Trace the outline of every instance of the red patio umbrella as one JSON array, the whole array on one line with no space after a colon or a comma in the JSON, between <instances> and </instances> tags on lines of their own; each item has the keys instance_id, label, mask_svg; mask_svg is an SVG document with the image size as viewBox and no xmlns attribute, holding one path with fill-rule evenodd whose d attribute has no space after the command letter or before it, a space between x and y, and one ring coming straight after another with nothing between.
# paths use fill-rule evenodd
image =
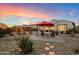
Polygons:
<instances>
[{"instance_id":1,"label":"red patio umbrella","mask_svg":"<svg viewBox=\"0 0 79 59\"><path fill-rule=\"evenodd\" d=\"M54 24L50 22L44 21L42 22L41 22L35 25L40 26L54 26Z\"/></svg>"}]
</instances>

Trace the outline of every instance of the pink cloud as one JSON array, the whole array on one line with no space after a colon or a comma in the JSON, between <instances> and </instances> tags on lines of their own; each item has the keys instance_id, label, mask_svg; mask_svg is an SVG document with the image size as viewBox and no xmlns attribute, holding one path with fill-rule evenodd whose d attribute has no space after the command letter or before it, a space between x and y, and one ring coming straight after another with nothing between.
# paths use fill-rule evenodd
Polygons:
<instances>
[{"instance_id":1,"label":"pink cloud","mask_svg":"<svg viewBox=\"0 0 79 59\"><path fill-rule=\"evenodd\" d=\"M50 16L48 14L38 11L36 11L30 8L26 8L18 6L14 6L4 5L0 5L0 13L1 17L0 15L1 19L3 19L11 15L14 15L22 17L28 17L41 18L48 18Z\"/></svg>"},{"instance_id":2,"label":"pink cloud","mask_svg":"<svg viewBox=\"0 0 79 59\"><path fill-rule=\"evenodd\" d=\"M0 20L3 20L7 18L8 17L10 16L8 15L0 14Z\"/></svg>"}]
</instances>

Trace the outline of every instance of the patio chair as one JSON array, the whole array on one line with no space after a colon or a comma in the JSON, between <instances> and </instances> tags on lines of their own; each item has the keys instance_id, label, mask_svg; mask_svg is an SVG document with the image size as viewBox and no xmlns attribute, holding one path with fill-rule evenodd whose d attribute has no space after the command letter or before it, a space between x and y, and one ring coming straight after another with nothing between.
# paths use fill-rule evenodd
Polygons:
<instances>
[{"instance_id":1,"label":"patio chair","mask_svg":"<svg viewBox=\"0 0 79 59\"><path fill-rule=\"evenodd\" d=\"M50 37L50 34L52 33L48 32L44 32L45 34L45 36Z\"/></svg>"},{"instance_id":2,"label":"patio chair","mask_svg":"<svg viewBox=\"0 0 79 59\"><path fill-rule=\"evenodd\" d=\"M41 31L41 36L44 36L45 35L44 31Z\"/></svg>"},{"instance_id":3,"label":"patio chair","mask_svg":"<svg viewBox=\"0 0 79 59\"><path fill-rule=\"evenodd\" d=\"M54 38L55 34L54 30L53 29L51 32L51 36L53 36Z\"/></svg>"}]
</instances>

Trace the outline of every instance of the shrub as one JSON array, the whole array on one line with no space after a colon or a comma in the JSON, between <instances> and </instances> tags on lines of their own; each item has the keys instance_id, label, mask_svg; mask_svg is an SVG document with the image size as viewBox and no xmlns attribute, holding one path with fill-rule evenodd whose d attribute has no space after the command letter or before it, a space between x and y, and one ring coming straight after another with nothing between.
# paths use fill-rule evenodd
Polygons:
<instances>
[{"instance_id":1,"label":"shrub","mask_svg":"<svg viewBox=\"0 0 79 59\"><path fill-rule=\"evenodd\" d=\"M21 35L21 33L19 32L16 34Z\"/></svg>"},{"instance_id":2,"label":"shrub","mask_svg":"<svg viewBox=\"0 0 79 59\"><path fill-rule=\"evenodd\" d=\"M7 29L0 28L0 37L3 37L7 35L5 34L10 34L12 32L10 28L5 28Z\"/></svg>"},{"instance_id":3,"label":"shrub","mask_svg":"<svg viewBox=\"0 0 79 59\"><path fill-rule=\"evenodd\" d=\"M75 53L79 54L79 49L77 49L79 48L75 49Z\"/></svg>"},{"instance_id":4,"label":"shrub","mask_svg":"<svg viewBox=\"0 0 79 59\"><path fill-rule=\"evenodd\" d=\"M33 44L29 38L30 37L21 37L19 43L18 44L24 54L31 52L32 52L33 48L32 49Z\"/></svg>"},{"instance_id":5,"label":"shrub","mask_svg":"<svg viewBox=\"0 0 79 59\"><path fill-rule=\"evenodd\" d=\"M66 31L66 34L71 34L72 30L70 29Z\"/></svg>"},{"instance_id":6,"label":"shrub","mask_svg":"<svg viewBox=\"0 0 79 59\"><path fill-rule=\"evenodd\" d=\"M6 33L5 29L0 28L0 37L4 37L6 34Z\"/></svg>"},{"instance_id":7,"label":"shrub","mask_svg":"<svg viewBox=\"0 0 79 59\"><path fill-rule=\"evenodd\" d=\"M79 32L79 30L75 28L71 29L70 29L66 31L67 34L71 34L72 32L76 34L78 34Z\"/></svg>"},{"instance_id":8,"label":"shrub","mask_svg":"<svg viewBox=\"0 0 79 59\"><path fill-rule=\"evenodd\" d=\"M6 30L6 34L10 34L12 32L11 28L7 28Z\"/></svg>"},{"instance_id":9,"label":"shrub","mask_svg":"<svg viewBox=\"0 0 79 59\"><path fill-rule=\"evenodd\" d=\"M67 30L66 32L67 34L71 34L72 32L76 34L79 33L78 30L77 30L71 29L73 30Z\"/></svg>"},{"instance_id":10,"label":"shrub","mask_svg":"<svg viewBox=\"0 0 79 59\"><path fill-rule=\"evenodd\" d=\"M26 32L23 32L23 35L26 35Z\"/></svg>"},{"instance_id":11,"label":"shrub","mask_svg":"<svg viewBox=\"0 0 79 59\"><path fill-rule=\"evenodd\" d=\"M14 36L14 34L12 33L9 34L10 36Z\"/></svg>"}]
</instances>

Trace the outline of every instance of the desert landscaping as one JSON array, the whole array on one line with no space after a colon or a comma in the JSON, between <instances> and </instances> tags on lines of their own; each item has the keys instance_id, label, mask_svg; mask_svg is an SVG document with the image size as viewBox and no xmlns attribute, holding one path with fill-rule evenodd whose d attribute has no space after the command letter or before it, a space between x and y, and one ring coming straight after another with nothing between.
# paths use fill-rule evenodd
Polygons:
<instances>
[{"instance_id":1,"label":"desert landscaping","mask_svg":"<svg viewBox=\"0 0 79 59\"><path fill-rule=\"evenodd\" d=\"M57 36L53 37L48 38L50 37L43 37L34 35L36 34L33 34L29 35L32 42L33 42L33 51L29 53L26 54L29 55L72 55L79 54L79 52L78 51L74 51L78 49L79 51L79 45L78 47L79 43L79 35L77 34L76 33L74 37L69 36L71 35L65 34L61 34ZM14 36L8 36L1 38L0 39L0 54L2 54L7 55L5 54L12 55L18 55L19 54L20 55L22 53L19 53L20 48L19 48L17 44L19 40L16 39L22 36L27 37L28 35L16 35Z\"/></svg>"}]
</instances>

